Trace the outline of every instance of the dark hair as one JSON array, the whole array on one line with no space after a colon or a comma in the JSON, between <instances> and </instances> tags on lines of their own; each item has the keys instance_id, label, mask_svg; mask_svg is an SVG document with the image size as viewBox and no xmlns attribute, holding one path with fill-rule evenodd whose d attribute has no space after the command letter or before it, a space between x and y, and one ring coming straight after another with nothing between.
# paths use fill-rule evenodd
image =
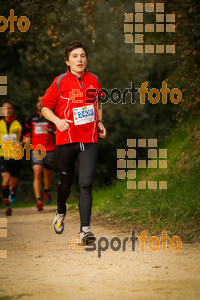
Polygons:
<instances>
[{"instance_id":1,"label":"dark hair","mask_svg":"<svg viewBox=\"0 0 200 300\"><path fill-rule=\"evenodd\" d=\"M74 49L81 48L85 51L86 57L88 57L87 52L86 46L81 42L77 40L76 40L74 41L73 41L69 44L67 46L65 50L65 60L68 60L69 58L70 52L74 50Z\"/></svg>"},{"instance_id":2,"label":"dark hair","mask_svg":"<svg viewBox=\"0 0 200 300\"><path fill-rule=\"evenodd\" d=\"M2 106L6 103L10 103L8 104L12 105L13 108L15 108L14 103L10 100L5 100L7 99L3 100L1 103L1 107Z\"/></svg>"}]
</instances>

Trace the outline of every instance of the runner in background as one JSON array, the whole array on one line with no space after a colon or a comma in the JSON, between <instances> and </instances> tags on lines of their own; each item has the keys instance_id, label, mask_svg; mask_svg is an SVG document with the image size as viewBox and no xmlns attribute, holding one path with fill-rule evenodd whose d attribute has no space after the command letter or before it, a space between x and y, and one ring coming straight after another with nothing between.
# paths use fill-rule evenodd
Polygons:
<instances>
[{"instance_id":1,"label":"runner in background","mask_svg":"<svg viewBox=\"0 0 200 300\"><path fill-rule=\"evenodd\" d=\"M0 163L0 170L2 179L2 183L1 187L4 201L6 207L5 214L8 216L12 215L12 210L9 203L14 203L16 199L16 195L17 183L19 175L20 167L20 160L18 160L13 156L13 152L12 150L15 145L22 145L21 139L22 135L22 126L20 122L16 120L14 113L14 104L9 100L3 100L1 105L5 111L5 116L0 121ZM11 146L8 152L3 148L6 142L10 144Z\"/></svg>"},{"instance_id":2,"label":"runner in background","mask_svg":"<svg viewBox=\"0 0 200 300\"><path fill-rule=\"evenodd\" d=\"M41 109L42 97L38 97L37 103L36 105L37 109L36 113L35 113L26 119L23 142L26 143L26 139L31 136L31 142L33 149L40 144L44 146L46 150L46 154L43 159L39 160L34 155L34 149L31 153L32 166L34 174L33 187L37 204L38 211L43 210L43 203L41 195L42 191L41 178L42 180L42 171L44 176L44 186L43 188L44 200L48 205L51 202L50 189L52 170L54 165L55 159L55 148L56 150L55 141L55 137L56 129L55 125L43 117L41 113ZM38 154L40 155L42 151L38 150Z\"/></svg>"},{"instance_id":3,"label":"runner in background","mask_svg":"<svg viewBox=\"0 0 200 300\"><path fill-rule=\"evenodd\" d=\"M97 156L97 128L100 130L99 135L102 139L106 137L106 131L102 117L102 111L101 98L103 95L100 82L97 76L86 69L87 61L87 51L85 45L77 40L69 44L65 50L65 61L68 67L67 72L55 78L52 84L47 90L43 98L42 107L42 114L57 126L56 143L57 160L60 179L57 190L57 209L53 225L54 230L57 234L61 234L64 229L64 220L67 209L66 202L69 196L73 179L75 161L78 160L79 174L80 196L79 202L80 222L80 228L79 237L86 244L94 241L95 237L90 231L90 227L92 203L92 181L95 169Z\"/></svg>"}]
</instances>

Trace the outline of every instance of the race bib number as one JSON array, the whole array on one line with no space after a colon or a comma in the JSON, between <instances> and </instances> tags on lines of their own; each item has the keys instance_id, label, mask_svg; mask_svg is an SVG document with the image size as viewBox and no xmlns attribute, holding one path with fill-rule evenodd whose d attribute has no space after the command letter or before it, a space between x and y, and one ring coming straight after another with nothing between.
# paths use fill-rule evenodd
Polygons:
<instances>
[{"instance_id":1,"label":"race bib number","mask_svg":"<svg viewBox=\"0 0 200 300\"><path fill-rule=\"evenodd\" d=\"M13 142L17 142L17 135L15 134L3 134L2 137L3 141L5 142L10 139L12 143Z\"/></svg>"},{"instance_id":2,"label":"race bib number","mask_svg":"<svg viewBox=\"0 0 200 300\"><path fill-rule=\"evenodd\" d=\"M46 126L35 125L35 133L38 134L43 134L48 133L48 129L47 131Z\"/></svg>"},{"instance_id":3,"label":"race bib number","mask_svg":"<svg viewBox=\"0 0 200 300\"><path fill-rule=\"evenodd\" d=\"M73 108L74 124L76 125L80 125L92 122L94 122L95 118L94 107L93 105L90 105L88 106Z\"/></svg>"}]
</instances>

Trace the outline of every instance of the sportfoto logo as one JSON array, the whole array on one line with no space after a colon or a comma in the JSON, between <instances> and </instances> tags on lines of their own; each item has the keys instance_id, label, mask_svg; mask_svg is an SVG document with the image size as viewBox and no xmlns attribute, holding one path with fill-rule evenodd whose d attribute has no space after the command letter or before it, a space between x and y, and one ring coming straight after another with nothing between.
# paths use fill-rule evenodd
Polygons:
<instances>
[{"instance_id":1,"label":"sportfoto logo","mask_svg":"<svg viewBox=\"0 0 200 300\"><path fill-rule=\"evenodd\" d=\"M8 27L8 23L10 26L10 32L14 32L15 30L15 22L17 22L17 25L18 29L22 32L24 32L28 31L29 27L30 27L30 23L29 19L25 16L21 16L17 21L17 16L14 15L14 11L12 8L10 11L10 15L7 20L4 16L0 16L0 32L5 32Z\"/></svg>"},{"instance_id":2,"label":"sportfoto logo","mask_svg":"<svg viewBox=\"0 0 200 300\"><path fill-rule=\"evenodd\" d=\"M7 95L7 76L0 76L0 95Z\"/></svg>"},{"instance_id":3,"label":"sportfoto logo","mask_svg":"<svg viewBox=\"0 0 200 300\"><path fill-rule=\"evenodd\" d=\"M85 249L78 246L83 246L86 244L83 244L79 237L73 237L72 240L69 241L69 247L74 251L80 252L81 251L85 251L83 250Z\"/></svg>"},{"instance_id":4,"label":"sportfoto logo","mask_svg":"<svg viewBox=\"0 0 200 300\"><path fill-rule=\"evenodd\" d=\"M118 104L122 99L122 104L126 104L126 97L128 93L131 95L131 103L135 105L135 93L140 93L140 104L146 104L146 97L151 104L157 104L161 99L162 104L166 104L170 100L173 104L177 104L181 102L182 98L182 92L178 88L174 88L171 90L167 87L167 83L163 80L161 90L154 88L148 89L148 81L142 83L140 88L135 88L134 82L131 82L131 88L125 88L122 92L118 88L114 88L109 91L105 88L101 88L100 90L90 87L85 90L85 95L87 98L85 101L86 104L93 104L95 99L98 106L98 100L100 97L103 90L103 97L101 98L102 104L107 103L110 99L113 104ZM74 103L83 103L83 97L84 95L81 89L71 89L69 93L69 98L65 98L61 96L61 98L68 99Z\"/></svg>"},{"instance_id":5,"label":"sportfoto logo","mask_svg":"<svg viewBox=\"0 0 200 300\"><path fill-rule=\"evenodd\" d=\"M95 94L96 100L98 100L102 89L103 93L102 104L106 104L110 98L112 103L117 104L122 100L122 104L126 104L126 96L129 92L131 95L131 103L134 104L135 102L135 93L140 93L140 104L146 104L146 97L151 104L157 104L161 99L162 104L166 104L170 100L173 104L177 104L181 102L182 98L182 92L178 88L174 88L171 90L167 87L167 83L163 80L161 90L154 88L148 89L148 81L142 83L140 88L135 88L134 82L131 82L131 87L126 89L122 92L117 88L112 89L110 92L107 89L103 88L99 91L94 88L90 88L86 89L85 94L88 99L86 99L86 103L91 103L91 102ZM77 89L75 94L73 91L73 102L80 101L84 100L77 100L76 95L79 95L80 98L81 96Z\"/></svg>"},{"instance_id":6,"label":"sportfoto logo","mask_svg":"<svg viewBox=\"0 0 200 300\"><path fill-rule=\"evenodd\" d=\"M152 189L154 190L158 188L158 184L160 190L167 189L167 180L161 181L157 181L153 180L149 181L140 180L142 181L136 181L136 168L141 168L156 169L154 168L167 169L167 149L157 149L157 139L127 139L128 150L124 149L117 149L117 179L125 179L127 176L127 189ZM137 156L137 148L148 148L148 158L146 161L145 159L141 160L140 159L136 160Z\"/></svg>"},{"instance_id":7,"label":"sportfoto logo","mask_svg":"<svg viewBox=\"0 0 200 300\"><path fill-rule=\"evenodd\" d=\"M108 237L101 237L94 243L90 246L86 246L85 248L80 248L82 245L80 239L74 237L69 243L69 247L74 251L83 251L92 252L97 251L98 258L101 258L101 254L106 251L110 248L113 252L117 252L121 250L122 252L126 252L126 243L131 240L131 248L132 252L135 251L135 242L139 240L140 242L140 251L145 252L146 247L145 242L149 243L148 244L148 249L153 252L157 252L162 246L162 252L167 252L167 242L169 242L170 249L174 252L178 252L182 248L182 244L181 240L177 235L171 238L167 235L167 231L165 230L162 231L162 235L159 239L156 235L149 238L147 236L149 230L144 230L139 237L135 236L135 231L131 230L131 237L126 237L122 240L116 236L112 237L109 243Z\"/></svg>"},{"instance_id":8,"label":"sportfoto logo","mask_svg":"<svg viewBox=\"0 0 200 300\"><path fill-rule=\"evenodd\" d=\"M13 137L13 140L12 138L8 138L3 145L2 148L4 151L4 159L9 161L10 155L16 160L20 160L23 158L24 154L24 150L26 150L26 160L30 160L30 151L33 150L33 146L34 145L30 144L30 138L26 138L26 143L24 144L24 148L20 145L18 144L13 147L12 144L16 142L16 137ZM46 153L46 150L44 146L40 144L38 144L34 149L34 155L37 160L41 160L45 157ZM12 135L8 135L9 137Z\"/></svg>"},{"instance_id":9,"label":"sportfoto logo","mask_svg":"<svg viewBox=\"0 0 200 300\"><path fill-rule=\"evenodd\" d=\"M143 32L148 33L146 34L155 32L160 33L168 33L175 32L175 14L164 14L164 3L145 3L147 4L141 3L135 3L135 13L125 13L124 27L125 37L125 43L135 43L135 53L171 53L169 54L175 53L175 45L150 45L144 44L144 36ZM144 24L144 16L150 13L154 13L155 19L155 24ZM145 14L143 13L145 9Z\"/></svg>"},{"instance_id":10,"label":"sportfoto logo","mask_svg":"<svg viewBox=\"0 0 200 300\"><path fill-rule=\"evenodd\" d=\"M7 237L7 219L5 218L0 218L0 238L4 238ZM0 259L8 258L7 257L7 250L1 250L0 248Z\"/></svg>"}]
</instances>

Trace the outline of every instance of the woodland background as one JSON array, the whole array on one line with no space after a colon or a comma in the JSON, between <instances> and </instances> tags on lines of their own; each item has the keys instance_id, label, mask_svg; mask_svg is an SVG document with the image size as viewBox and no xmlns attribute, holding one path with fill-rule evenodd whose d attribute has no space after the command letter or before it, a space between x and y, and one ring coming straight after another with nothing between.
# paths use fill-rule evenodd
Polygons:
<instances>
[{"instance_id":1,"label":"woodland background","mask_svg":"<svg viewBox=\"0 0 200 300\"><path fill-rule=\"evenodd\" d=\"M88 61L88 69L99 76L102 86L110 91L115 87L122 91L131 86L131 82L135 82L135 87L139 88L143 82L148 81L148 89L155 88L160 89L163 81L167 82L170 89L177 87L183 92L183 101L177 105L170 103L168 95L168 102L165 106L160 102L154 106L147 99L145 105L140 105L138 96L136 96L136 104L132 104L127 94L127 104L114 104L109 101L103 105L103 111L107 132L107 138L99 141L99 156L94 185L101 188L112 183L116 180L116 150L120 148L125 149L127 138L157 138L160 144L178 125L198 117L200 108L199 87L199 56L200 46L199 37L200 33L199 0L164 0L160 1L106 0L68 0L48 1L44 0L6 1L0 0L0 15L7 17L10 15L10 9L14 9L15 14L18 18L24 15L29 18L31 25L27 32L21 33L18 29L15 21L15 32L10 32L8 28L4 33L0 32L0 75L8 75L8 93L7 97L1 96L1 100L8 97L16 104L16 116L22 121L35 110L35 104L38 96L43 95L55 77L67 70L64 60L64 51L67 44L74 40L81 40L87 45L89 54ZM124 44L124 14L134 12L134 2L160 2L165 3L165 13L176 13L176 33L145 33L145 44L176 44L176 54L134 54L134 44ZM19 193L26 193L27 197L33 197L32 186L32 173L30 161L22 160L21 180ZM151 22L154 14L145 14L145 22ZM53 179L56 187L57 177L55 172ZM142 151L139 155L143 156Z\"/></svg>"}]
</instances>

